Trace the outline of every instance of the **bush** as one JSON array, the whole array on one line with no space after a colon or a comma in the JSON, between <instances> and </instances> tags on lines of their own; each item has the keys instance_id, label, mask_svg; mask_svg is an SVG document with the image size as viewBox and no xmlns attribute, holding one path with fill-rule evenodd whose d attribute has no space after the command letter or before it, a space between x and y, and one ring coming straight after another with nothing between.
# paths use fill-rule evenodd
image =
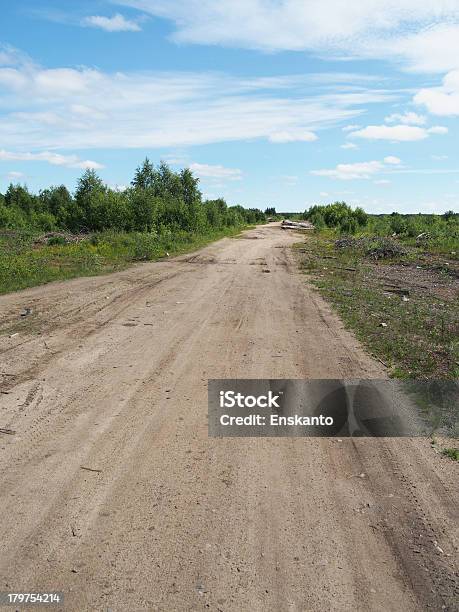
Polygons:
<instances>
[{"instance_id":1,"label":"bush","mask_svg":"<svg viewBox=\"0 0 459 612\"><path fill-rule=\"evenodd\" d=\"M354 234L368 223L368 216L363 209L357 208L354 210L344 202L337 202L327 205L317 205L312 207L304 213L304 218L311 221L318 230L324 227L334 228L341 233Z\"/></svg>"}]
</instances>

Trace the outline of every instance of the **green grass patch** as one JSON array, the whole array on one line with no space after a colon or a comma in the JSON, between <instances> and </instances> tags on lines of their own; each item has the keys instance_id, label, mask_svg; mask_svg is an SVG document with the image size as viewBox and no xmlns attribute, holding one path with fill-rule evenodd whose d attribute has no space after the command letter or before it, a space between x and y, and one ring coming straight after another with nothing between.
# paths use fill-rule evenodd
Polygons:
<instances>
[{"instance_id":1,"label":"green grass patch","mask_svg":"<svg viewBox=\"0 0 459 612\"><path fill-rule=\"evenodd\" d=\"M347 327L351 329L368 350L388 367L392 376L402 378L457 378L459 374L459 301L457 297L457 283L450 270L435 270L424 251L412 249L380 259L375 259L367 243L351 244L350 248L336 248L334 235L327 232L309 235L305 242L295 246L301 255L301 265L320 292L336 309Z\"/></svg>"},{"instance_id":2,"label":"green grass patch","mask_svg":"<svg viewBox=\"0 0 459 612\"><path fill-rule=\"evenodd\" d=\"M237 226L200 233L194 233L182 231L168 232L158 235L151 233L124 233L106 232L94 234L83 240L66 244L61 240L52 240L45 244L36 244L37 234L25 231L4 232L0 237L0 294L6 293L54 281L83 276L99 275L126 268L136 262L157 260L165 257L167 253L172 256L195 250L224 237L238 235L243 228Z\"/></svg>"},{"instance_id":3,"label":"green grass patch","mask_svg":"<svg viewBox=\"0 0 459 612\"><path fill-rule=\"evenodd\" d=\"M442 454L446 456L455 461L459 461L459 449L457 448L446 448L442 449Z\"/></svg>"}]
</instances>

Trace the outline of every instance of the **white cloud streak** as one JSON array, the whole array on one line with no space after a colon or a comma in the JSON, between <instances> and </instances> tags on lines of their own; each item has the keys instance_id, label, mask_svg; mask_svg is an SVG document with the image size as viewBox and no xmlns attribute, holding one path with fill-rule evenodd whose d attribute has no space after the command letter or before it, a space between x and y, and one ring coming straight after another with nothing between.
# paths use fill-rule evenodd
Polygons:
<instances>
[{"instance_id":1,"label":"white cloud streak","mask_svg":"<svg viewBox=\"0 0 459 612\"><path fill-rule=\"evenodd\" d=\"M304 130L286 130L284 131L274 132L268 137L271 142L276 143L286 143L298 141L311 142L315 141L318 138L316 134L310 131Z\"/></svg>"},{"instance_id":2,"label":"white cloud streak","mask_svg":"<svg viewBox=\"0 0 459 612\"><path fill-rule=\"evenodd\" d=\"M426 139L431 134L447 134L448 128L441 126L434 126L430 128L400 124L395 126L381 125L371 125L357 131L350 133L350 137L371 140L387 140L395 142L403 142L418 141Z\"/></svg>"},{"instance_id":3,"label":"white cloud streak","mask_svg":"<svg viewBox=\"0 0 459 612\"><path fill-rule=\"evenodd\" d=\"M274 143L301 141L312 142L319 130L336 126L359 115L371 104L394 100L398 95L389 91L364 87L330 94L324 84L311 88L310 76L298 76L238 78L219 73L108 73L92 68L44 68L28 60L13 57L0 68L0 141L4 147L26 150L41 149L136 148L180 147L238 140L266 139Z\"/></svg>"},{"instance_id":4,"label":"white cloud streak","mask_svg":"<svg viewBox=\"0 0 459 612\"><path fill-rule=\"evenodd\" d=\"M388 167L401 164L401 160L397 157L393 156L386 156L383 161L376 161L360 162L348 164L338 164L334 169L323 169L311 171L311 174L340 180L359 180L363 179L367 180L388 169Z\"/></svg>"},{"instance_id":5,"label":"white cloud streak","mask_svg":"<svg viewBox=\"0 0 459 612\"><path fill-rule=\"evenodd\" d=\"M339 164L333 169L324 169L311 171L311 174L318 176L322 176L342 180L369 179L376 173L380 172L385 167L380 161L370 161L368 162L361 162L349 164Z\"/></svg>"},{"instance_id":6,"label":"white cloud streak","mask_svg":"<svg viewBox=\"0 0 459 612\"><path fill-rule=\"evenodd\" d=\"M117 13L112 17L99 16L95 15L84 18L81 23L83 26L99 28L108 32L116 32L127 31L136 32L141 30L141 29L137 22L127 19L121 14Z\"/></svg>"},{"instance_id":7,"label":"white cloud streak","mask_svg":"<svg viewBox=\"0 0 459 612\"><path fill-rule=\"evenodd\" d=\"M395 156L387 156L384 158L384 162L387 164L393 165L397 165L401 164L401 159Z\"/></svg>"},{"instance_id":8,"label":"white cloud streak","mask_svg":"<svg viewBox=\"0 0 459 612\"><path fill-rule=\"evenodd\" d=\"M409 125L425 125L426 121L427 121L426 117L410 111L403 114L395 113L390 115L385 118L385 123L399 123Z\"/></svg>"},{"instance_id":9,"label":"white cloud streak","mask_svg":"<svg viewBox=\"0 0 459 612\"><path fill-rule=\"evenodd\" d=\"M413 71L441 72L459 67L459 0L398 0L376 0L344 2L340 0L223 0L216 2L197 0L117 0L118 4L137 8L152 15L168 19L175 23L174 40L180 43L211 44L268 51L314 51L317 55L332 54L338 58L362 58L393 59Z\"/></svg>"},{"instance_id":10,"label":"white cloud streak","mask_svg":"<svg viewBox=\"0 0 459 612\"><path fill-rule=\"evenodd\" d=\"M61 166L69 168L92 169L101 169L105 166L97 162L90 160L81 160L77 155L63 155L53 152L45 151L37 153L25 152L13 152L4 150L0 150L0 161L20 161L29 162L33 161L44 162L57 166Z\"/></svg>"},{"instance_id":11,"label":"white cloud streak","mask_svg":"<svg viewBox=\"0 0 459 612\"><path fill-rule=\"evenodd\" d=\"M235 168L230 168L219 165L212 165L197 163L193 163L188 166L198 177L202 178L236 180L242 180L242 170Z\"/></svg>"}]
</instances>

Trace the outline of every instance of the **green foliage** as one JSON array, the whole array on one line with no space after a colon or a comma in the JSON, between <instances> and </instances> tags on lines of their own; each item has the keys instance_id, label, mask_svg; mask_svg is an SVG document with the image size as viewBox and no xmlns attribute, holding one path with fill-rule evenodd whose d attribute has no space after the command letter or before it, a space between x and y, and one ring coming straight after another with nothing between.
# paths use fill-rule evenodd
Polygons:
<instances>
[{"instance_id":1,"label":"green foliage","mask_svg":"<svg viewBox=\"0 0 459 612\"><path fill-rule=\"evenodd\" d=\"M327 205L317 205L313 206L304 213L304 217L312 222L318 230L326 227L335 229L342 233L353 234L366 225L368 221L368 216L363 209L357 208L354 210L344 202L337 202Z\"/></svg>"},{"instance_id":2,"label":"green foliage","mask_svg":"<svg viewBox=\"0 0 459 612\"><path fill-rule=\"evenodd\" d=\"M421 247L428 252L435 252L458 256L459 232L459 214L450 211L442 215L420 214L402 215L394 212L390 215L380 215L370 216L365 230L368 235L388 236L396 233L397 239L408 245Z\"/></svg>"},{"instance_id":3,"label":"green foliage","mask_svg":"<svg viewBox=\"0 0 459 612\"><path fill-rule=\"evenodd\" d=\"M208 232L209 230L240 226L264 221L266 216L260 211L255 209L246 210L242 206L228 207L223 199L203 201L198 179L187 167L179 172L172 171L166 163L162 162L156 167L147 158L136 170L130 188L122 192L108 188L93 169L87 169L78 180L76 191L73 197L64 185L50 187L41 191L38 195L31 194L25 186L11 184L4 197L0 195L0 228L9 229L27 228L46 231L61 229L76 232L98 232L112 230L119 232L147 232L157 234L165 231Z\"/></svg>"},{"instance_id":4,"label":"green foliage","mask_svg":"<svg viewBox=\"0 0 459 612\"><path fill-rule=\"evenodd\" d=\"M49 239L47 244L37 248L34 242L34 235L22 230L0 233L0 294L56 280L62 280L80 276L101 274L124 268L134 262L152 260L171 255L182 253L202 246L225 236L231 236L238 233L238 227L216 229L201 232L173 231L166 228L161 234L140 232L119 232L112 230L97 233L77 242L67 242L64 237L56 236Z\"/></svg>"},{"instance_id":5,"label":"green foliage","mask_svg":"<svg viewBox=\"0 0 459 612\"><path fill-rule=\"evenodd\" d=\"M446 456L455 461L459 461L459 448L455 448L451 447L452 448L445 448L442 450L442 454Z\"/></svg>"},{"instance_id":6,"label":"green foliage","mask_svg":"<svg viewBox=\"0 0 459 612\"><path fill-rule=\"evenodd\" d=\"M94 170L88 169L81 175L73 196L64 185L48 187L35 196L23 185L10 185L5 195L0 195L0 292L10 291L58 279L110 271L126 265L130 262L155 259L168 253L181 252L225 235L232 235L245 225L265 221L265 215L259 210L227 205L224 199L203 201L198 180L188 168L175 173L163 161L156 167L146 158L136 171L130 187L124 191L114 190L106 186ZM58 235L36 242L37 233L57 230L82 234L78 240L68 240Z\"/></svg>"}]
</instances>

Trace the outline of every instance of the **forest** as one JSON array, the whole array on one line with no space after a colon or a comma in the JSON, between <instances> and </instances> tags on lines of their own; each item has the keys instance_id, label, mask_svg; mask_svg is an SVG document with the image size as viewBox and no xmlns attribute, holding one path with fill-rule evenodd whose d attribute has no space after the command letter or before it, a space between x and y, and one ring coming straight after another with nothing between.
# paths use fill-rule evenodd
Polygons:
<instances>
[{"instance_id":1,"label":"forest","mask_svg":"<svg viewBox=\"0 0 459 612\"><path fill-rule=\"evenodd\" d=\"M188 167L176 173L163 161L156 167L147 159L137 168L130 187L122 191L109 188L93 169L87 169L79 179L73 195L64 185L54 186L41 190L37 195L31 193L25 185L11 184L4 195L0 194L0 228L13 229L31 228L44 231L65 230L74 233L113 230L120 232L161 232L168 230L195 232L254 223L264 220L264 214L256 209L246 209L241 206L228 206L224 199L204 200L198 186L199 180Z\"/></svg>"}]
</instances>

